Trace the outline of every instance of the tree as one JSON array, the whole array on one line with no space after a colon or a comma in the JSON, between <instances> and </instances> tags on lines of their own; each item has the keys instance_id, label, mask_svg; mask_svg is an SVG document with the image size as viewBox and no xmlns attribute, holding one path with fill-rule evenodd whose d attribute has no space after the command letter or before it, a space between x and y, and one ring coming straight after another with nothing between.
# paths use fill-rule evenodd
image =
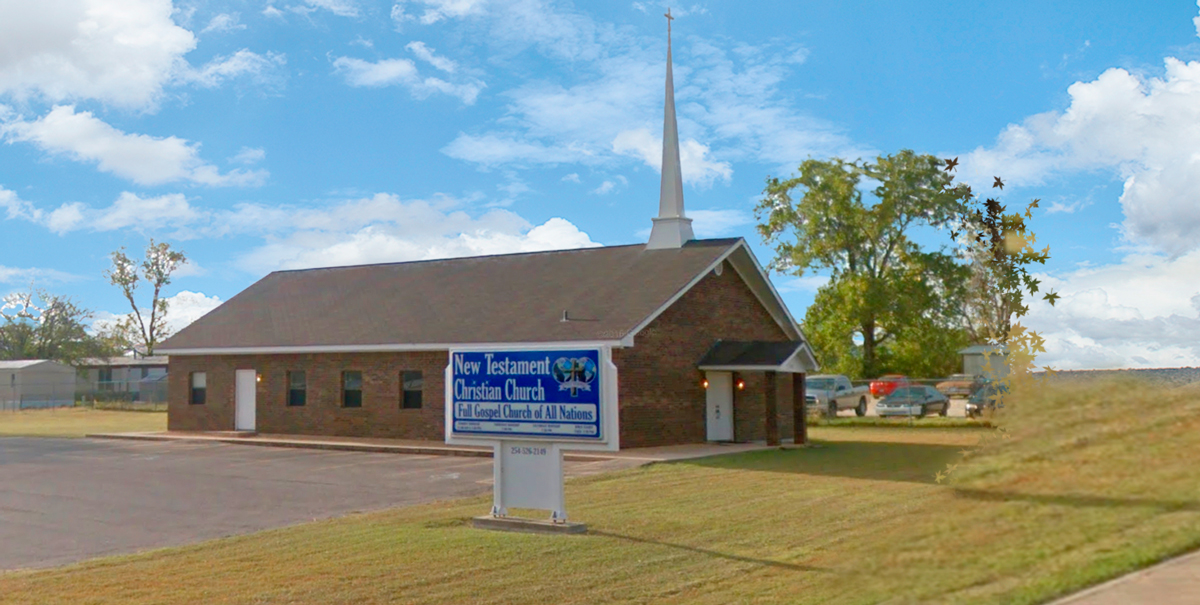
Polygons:
<instances>
[{"instance_id":1,"label":"tree","mask_svg":"<svg viewBox=\"0 0 1200 605\"><path fill-rule=\"evenodd\" d=\"M907 237L909 229L920 226L942 227L966 215L969 188L954 183L937 158L905 150L891 156L880 156L873 162L810 159L801 164L799 176L788 179L768 178L763 198L756 209L761 237L777 251L768 269L803 276L809 269L829 269L832 277L818 292L817 300L806 315L805 330L821 358L852 375L872 377L879 375L887 364L913 358L899 342L902 338L921 338L944 347L961 340L950 333L961 328L950 319L959 316L955 308L965 296L966 270L943 251L927 253ZM863 202L863 180L879 183L871 192L876 202L868 207ZM797 202L791 194L797 189L802 193ZM856 334L862 345L852 343Z\"/></svg>"},{"instance_id":2,"label":"tree","mask_svg":"<svg viewBox=\"0 0 1200 605\"><path fill-rule=\"evenodd\" d=\"M145 257L140 266L126 256L124 247L112 253L112 268L104 273L111 284L120 287L133 311L115 329L143 349L146 355L151 355L158 344L170 334L166 324L168 302L162 295L162 289L171 283L171 276L179 265L187 261L183 252L172 250L166 242L156 244L152 238L145 252ZM136 302L135 294L142 280L153 288L148 322Z\"/></svg>"},{"instance_id":3,"label":"tree","mask_svg":"<svg viewBox=\"0 0 1200 605\"><path fill-rule=\"evenodd\" d=\"M80 307L71 298L51 294L31 286L28 291L14 293L4 298L0 313L3 323L0 327L0 359L10 360L33 359L49 359L72 365L82 358L111 356L116 352L105 338L88 334L85 323L92 318L91 312Z\"/></svg>"}]
</instances>

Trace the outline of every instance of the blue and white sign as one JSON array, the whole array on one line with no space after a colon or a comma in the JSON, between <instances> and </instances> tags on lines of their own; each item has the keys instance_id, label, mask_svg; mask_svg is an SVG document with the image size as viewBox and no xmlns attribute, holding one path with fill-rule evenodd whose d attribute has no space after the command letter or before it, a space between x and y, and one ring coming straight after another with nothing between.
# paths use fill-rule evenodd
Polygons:
<instances>
[{"instance_id":1,"label":"blue and white sign","mask_svg":"<svg viewBox=\"0 0 1200 605\"><path fill-rule=\"evenodd\" d=\"M452 437L487 437L504 439L551 438L557 441L602 441L605 437L602 419L603 385L601 350L597 349L514 351L452 351L449 371L448 398Z\"/></svg>"}]
</instances>

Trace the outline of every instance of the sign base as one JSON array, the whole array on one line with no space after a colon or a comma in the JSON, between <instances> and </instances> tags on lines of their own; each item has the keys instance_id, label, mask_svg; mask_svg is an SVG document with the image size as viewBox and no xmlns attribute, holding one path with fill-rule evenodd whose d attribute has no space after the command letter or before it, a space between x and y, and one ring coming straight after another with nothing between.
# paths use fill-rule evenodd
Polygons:
<instances>
[{"instance_id":1,"label":"sign base","mask_svg":"<svg viewBox=\"0 0 1200 605\"><path fill-rule=\"evenodd\" d=\"M508 517L495 517L486 515L473 518L473 527L480 529L532 533L559 534L587 534L587 524L568 522L558 522Z\"/></svg>"}]
</instances>

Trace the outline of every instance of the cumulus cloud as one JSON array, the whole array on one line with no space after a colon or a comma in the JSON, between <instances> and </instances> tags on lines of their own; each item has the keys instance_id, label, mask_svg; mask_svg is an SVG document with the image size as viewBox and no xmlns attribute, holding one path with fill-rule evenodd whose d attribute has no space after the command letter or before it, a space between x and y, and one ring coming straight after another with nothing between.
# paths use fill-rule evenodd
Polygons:
<instances>
[{"instance_id":1,"label":"cumulus cloud","mask_svg":"<svg viewBox=\"0 0 1200 605\"><path fill-rule=\"evenodd\" d=\"M108 231L123 230L146 231L181 227L202 219L204 215L190 205L185 196L177 193L144 198L130 192L123 192L112 205L104 208L93 208L79 202L67 203L52 211L44 214L44 224L53 232L60 234L82 229L94 231Z\"/></svg>"},{"instance_id":2,"label":"cumulus cloud","mask_svg":"<svg viewBox=\"0 0 1200 605\"><path fill-rule=\"evenodd\" d=\"M1071 102L1066 111L1039 114L1004 129L993 146L977 148L962 161L963 179L975 183L990 182L991 175L1004 175L1011 185L1037 184L1052 175L1102 169L1125 181L1120 201L1124 211L1123 234L1132 242L1149 245L1177 257L1200 246L1200 61L1186 62L1167 57L1163 77L1144 77L1119 68L1109 69L1091 82L1076 82L1067 89Z\"/></svg>"},{"instance_id":3,"label":"cumulus cloud","mask_svg":"<svg viewBox=\"0 0 1200 605\"><path fill-rule=\"evenodd\" d=\"M477 80L460 83L453 83L434 77L421 77L416 66L411 60L399 58L371 62L349 57L337 57L333 63L336 72L343 74L348 84L358 87L378 87L401 85L408 89L415 98L422 99L437 93L458 97L466 105L472 105L485 85Z\"/></svg>"},{"instance_id":4,"label":"cumulus cloud","mask_svg":"<svg viewBox=\"0 0 1200 605\"><path fill-rule=\"evenodd\" d=\"M117 106L139 108L152 106L183 61L182 57L196 46L195 36L172 20L172 0L40 0L36 2L0 1L0 76L0 91L20 98L34 96L57 102L78 99L97 99Z\"/></svg>"},{"instance_id":5,"label":"cumulus cloud","mask_svg":"<svg viewBox=\"0 0 1200 605\"><path fill-rule=\"evenodd\" d=\"M1062 276L1036 275L1045 289L1052 288L1063 296L1054 307L1040 300L1030 303L1030 313L1020 321L1046 338L1046 353L1039 354L1038 363L1060 369L1087 369L1200 366L1200 283L1183 276L1200 275L1200 250L1173 259L1140 253L1127 255L1120 263L1102 267L1085 267Z\"/></svg>"},{"instance_id":6,"label":"cumulus cloud","mask_svg":"<svg viewBox=\"0 0 1200 605\"><path fill-rule=\"evenodd\" d=\"M230 162L248 165L254 164L260 162L265 159L265 150L261 148L242 147L238 153L229 159Z\"/></svg>"},{"instance_id":7,"label":"cumulus cloud","mask_svg":"<svg viewBox=\"0 0 1200 605\"><path fill-rule=\"evenodd\" d=\"M167 306L166 326L170 334L176 333L214 309L222 303L219 297L186 290L165 298ZM107 329L129 317L132 313L121 314L104 311L100 311L95 314L92 324L93 328L99 330ZM142 309L143 317L148 317L150 309Z\"/></svg>"},{"instance_id":8,"label":"cumulus cloud","mask_svg":"<svg viewBox=\"0 0 1200 605\"><path fill-rule=\"evenodd\" d=\"M457 202L447 199L404 201L393 195L378 194L373 197L351 200L319 208L271 207L246 203L213 222L227 233L265 233L266 242L240 259L239 264L248 271L259 274L271 270L400 261L598 246L586 234L565 219L553 218L535 226L512 211L494 208L475 218L457 207Z\"/></svg>"},{"instance_id":9,"label":"cumulus cloud","mask_svg":"<svg viewBox=\"0 0 1200 605\"><path fill-rule=\"evenodd\" d=\"M0 132L11 140L28 142L51 154L61 155L80 162L93 163L101 170L141 185L154 185L182 181L214 186L250 186L262 184L268 175L264 170L251 171L239 169L223 173L199 158L199 145L173 136L163 138L122 132L97 118L90 112L76 112L74 106L56 106L45 116L32 122L15 119L0 125Z\"/></svg>"},{"instance_id":10,"label":"cumulus cloud","mask_svg":"<svg viewBox=\"0 0 1200 605\"><path fill-rule=\"evenodd\" d=\"M346 17L357 17L360 13L357 3L352 0L304 0L305 6L301 7L295 7L292 9L302 13L309 13L318 10L326 10L336 15Z\"/></svg>"}]
</instances>

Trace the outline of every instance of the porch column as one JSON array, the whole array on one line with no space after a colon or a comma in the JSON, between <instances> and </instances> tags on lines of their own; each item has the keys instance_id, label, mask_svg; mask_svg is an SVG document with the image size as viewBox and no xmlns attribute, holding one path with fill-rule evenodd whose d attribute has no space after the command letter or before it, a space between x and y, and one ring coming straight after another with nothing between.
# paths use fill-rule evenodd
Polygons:
<instances>
[{"instance_id":1,"label":"porch column","mask_svg":"<svg viewBox=\"0 0 1200 605\"><path fill-rule=\"evenodd\" d=\"M794 441L795 445L803 445L807 444L806 406L805 399L805 373L792 373L792 380L793 405L794 423Z\"/></svg>"},{"instance_id":2,"label":"porch column","mask_svg":"<svg viewBox=\"0 0 1200 605\"><path fill-rule=\"evenodd\" d=\"M764 396L765 406L766 440L768 446L776 446L780 445L780 439L778 417L777 392L776 371L765 371L765 391Z\"/></svg>"}]
</instances>

